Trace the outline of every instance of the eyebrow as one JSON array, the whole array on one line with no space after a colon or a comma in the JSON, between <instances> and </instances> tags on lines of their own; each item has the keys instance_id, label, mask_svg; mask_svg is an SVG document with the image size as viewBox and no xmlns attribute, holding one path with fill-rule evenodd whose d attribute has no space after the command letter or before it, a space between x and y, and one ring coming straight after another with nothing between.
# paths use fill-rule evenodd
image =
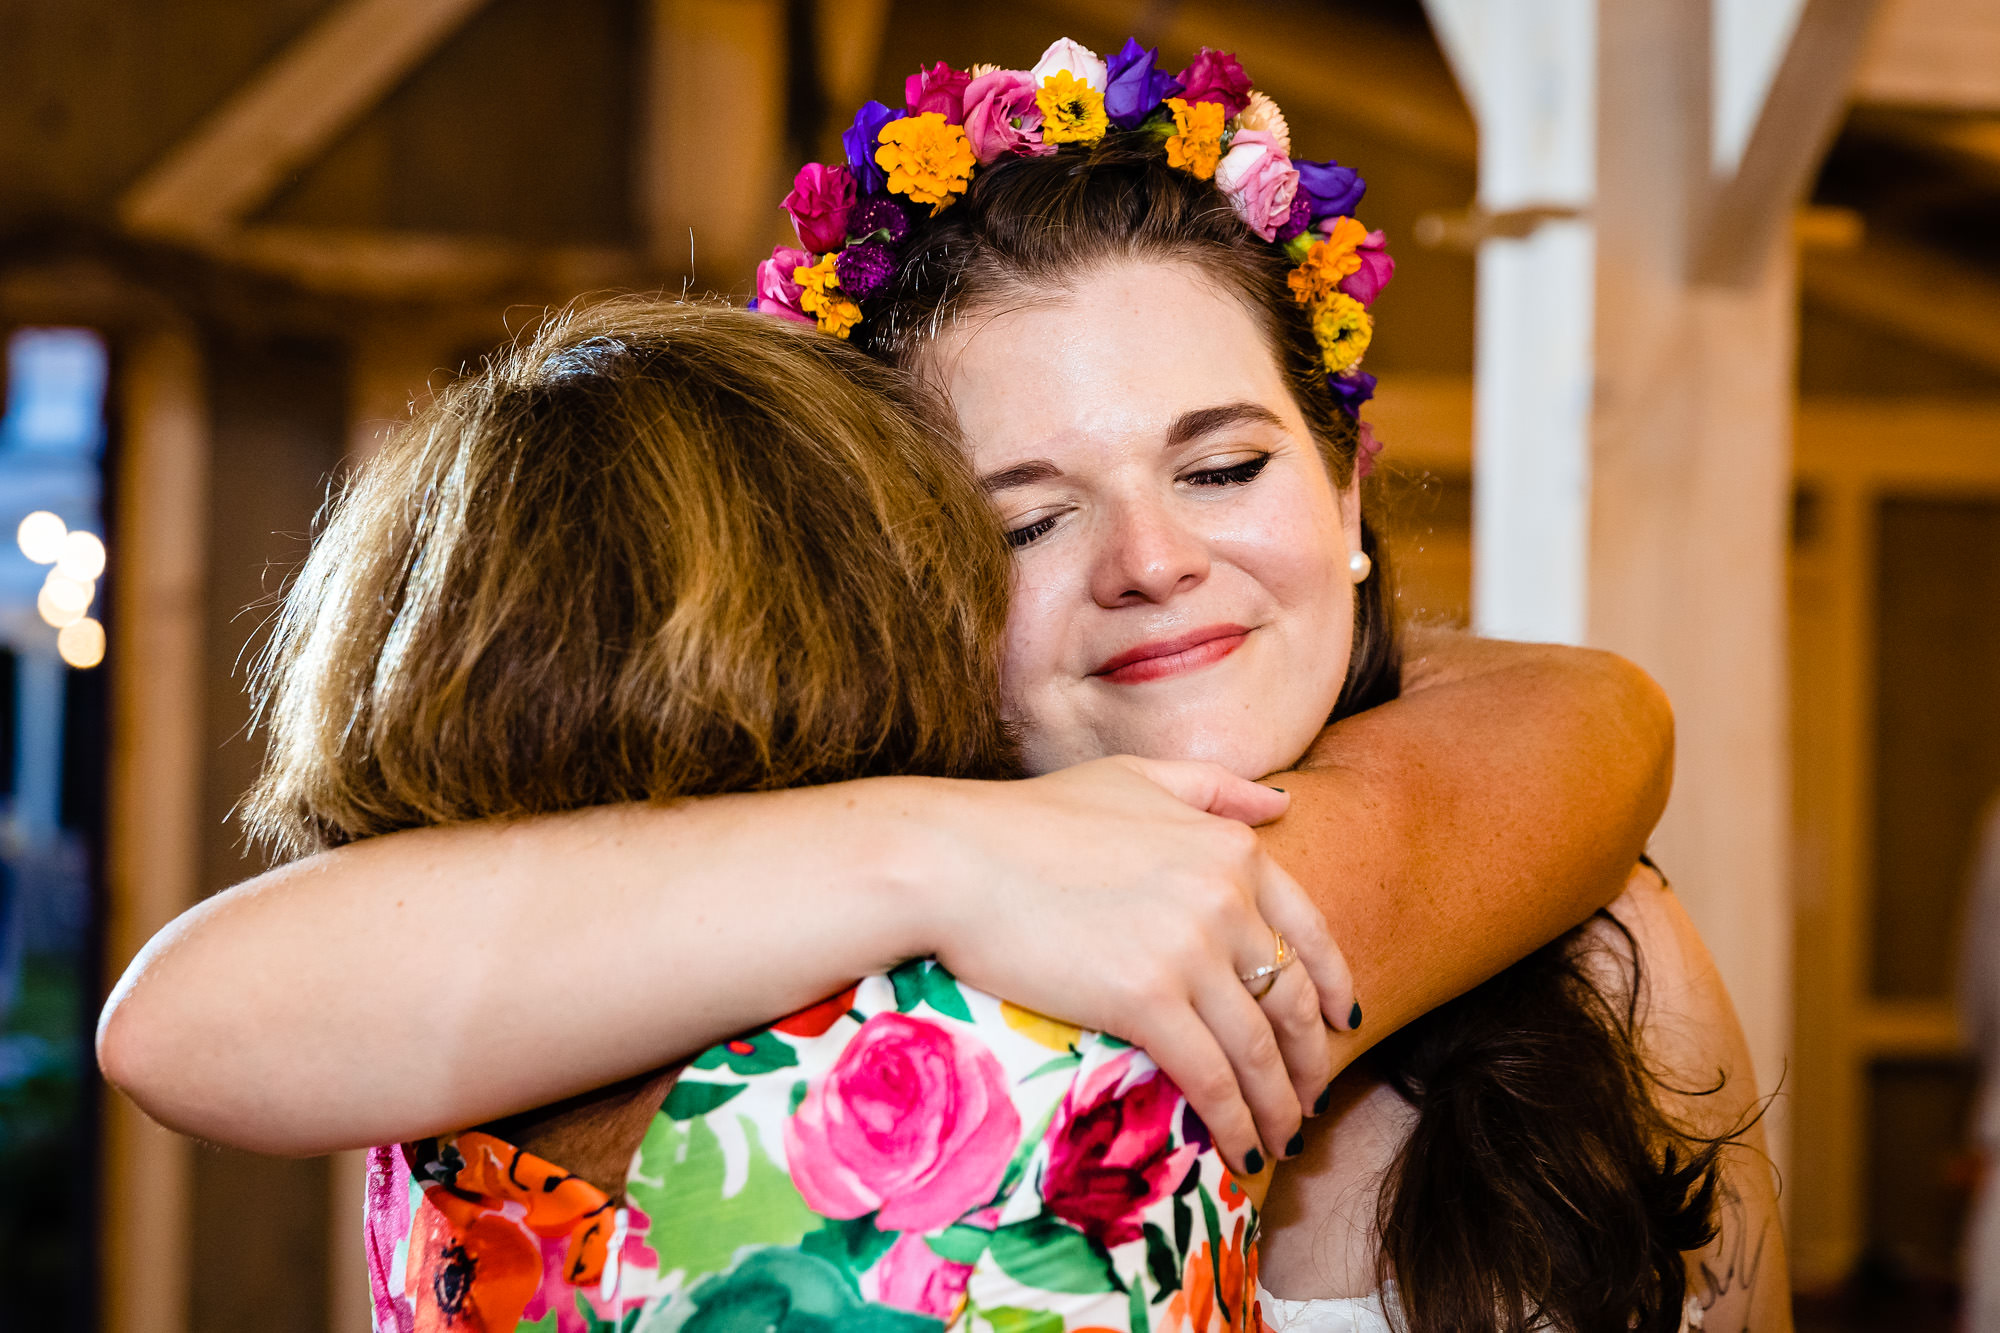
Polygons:
<instances>
[{"instance_id":1,"label":"eyebrow","mask_svg":"<svg viewBox=\"0 0 2000 1333\"><path fill-rule=\"evenodd\" d=\"M1238 425L1255 424L1283 428L1284 423L1274 412L1258 404L1246 400L1189 411L1176 418L1166 433L1165 447L1171 449Z\"/></svg>"},{"instance_id":2,"label":"eyebrow","mask_svg":"<svg viewBox=\"0 0 2000 1333\"><path fill-rule=\"evenodd\" d=\"M979 487L988 494L1055 479L1062 475L1061 471L1053 462L1038 459L1025 462L979 478Z\"/></svg>"}]
</instances>

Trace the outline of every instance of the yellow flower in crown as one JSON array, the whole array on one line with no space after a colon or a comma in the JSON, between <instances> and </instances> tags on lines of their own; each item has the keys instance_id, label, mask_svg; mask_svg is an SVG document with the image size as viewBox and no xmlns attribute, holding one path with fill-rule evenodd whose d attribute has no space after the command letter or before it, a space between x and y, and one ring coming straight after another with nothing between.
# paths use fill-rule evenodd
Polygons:
<instances>
[{"instance_id":1,"label":"yellow flower in crown","mask_svg":"<svg viewBox=\"0 0 2000 1333\"><path fill-rule=\"evenodd\" d=\"M942 113L928 112L891 121L882 127L874 161L888 173L887 189L939 210L959 197L967 189L976 161L963 127L948 123Z\"/></svg>"},{"instance_id":2,"label":"yellow flower in crown","mask_svg":"<svg viewBox=\"0 0 2000 1333\"><path fill-rule=\"evenodd\" d=\"M1333 292L1312 311L1313 331L1320 346L1325 370L1330 374L1338 375L1350 369L1360 362L1372 338L1373 320L1367 310L1358 300L1339 292Z\"/></svg>"},{"instance_id":3,"label":"yellow flower in crown","mask_svg":"<svg viewBox=\"0 0 2000 1333\"><path fill-rule=\"evenodd\" d=\"M1170 166L1186 170L1199 179L1212 179L1221 156L1225 109L1220 103L1207 101L1190 104L1177 96L1166 103L1174 118L1174 134L1166 140L1167 159Z\"/></svg>"},{"instance_id":4,"label":"yellow flower in crown","mask_svg":"<svg viewBox=\"0 0 2000 1333\"><path fill-rule=\"evenodd\" d=\"M836 271L837 254L828 253L815 264L798 266L794 271L793 279L801 288L799 307L814 316L820 329L845 339L862 317L858 304L839 294L840 283Z\"/></svg>"},{"instance_id":5,"label":"yellow flower in crown","mask_svg":"<svg viewBox=\"0 0 2000 1333\"><path fill-rule=\"evenodd\" d=\"M1043 116L1042 139L1045 144L1079 143L1091 144L1100 140L1108 130L1109 124L1103 93L1068 71L1059 69L1045 78L1035 97L1037 106Z\"/></svg>"},{"instance_id":6,"label":"yellow flower in crown","mask_svg":"<svg viewBox=\"0 0 2000 1333\"><path fill-rule=\"evenodd\" d=\"M1341 281L1361 268L1359 248L1368 236L1366 228L1349 215L1335 220L1325 237L1312 242L1303 261L1288 276L1288 284L1295 300L1302 304L1311 305L1336 292Z\"/></svg>"}]
</instances>

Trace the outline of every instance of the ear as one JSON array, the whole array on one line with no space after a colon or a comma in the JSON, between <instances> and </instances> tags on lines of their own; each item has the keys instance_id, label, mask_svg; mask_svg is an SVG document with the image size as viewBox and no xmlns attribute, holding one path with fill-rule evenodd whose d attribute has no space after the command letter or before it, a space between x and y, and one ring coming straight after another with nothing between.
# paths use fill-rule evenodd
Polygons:
<instances>
[{"instance_id":1,"label":"ear","mask_svg":"<svg viewBox=\"0 0 2000 1333\"><path fill-rule=\"evenodd\" d=\"M1356 475L1346 487L1337 490L1337 498L1347 549L1351 553L1362 549L1360 479Z\"/></svg>"}]
</instances>

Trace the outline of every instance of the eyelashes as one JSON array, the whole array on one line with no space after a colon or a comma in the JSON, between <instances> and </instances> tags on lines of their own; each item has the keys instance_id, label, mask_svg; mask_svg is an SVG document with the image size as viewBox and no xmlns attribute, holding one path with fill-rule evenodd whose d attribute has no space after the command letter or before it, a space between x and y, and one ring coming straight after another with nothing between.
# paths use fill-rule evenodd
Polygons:
<instances>
[{"instance_id":1,"label":"eyelashes","mask_svg":"<svg viewBox=\"0 0 2000 1333\"><path fill-rule=\"evenodd\" d=\"M1256 455L1239 463L1222 468L1208 469L1187 474L1183 479L1188 485L1204 487L1221 487L1245 485L1256 479L1270 462L1271 454ZM1007 530L1004 535L1009 546L1017 550L1031 545L1052 530L1063 515L1057 513L1047 515L1019 527Z\"/></svg>"}]
</instances>

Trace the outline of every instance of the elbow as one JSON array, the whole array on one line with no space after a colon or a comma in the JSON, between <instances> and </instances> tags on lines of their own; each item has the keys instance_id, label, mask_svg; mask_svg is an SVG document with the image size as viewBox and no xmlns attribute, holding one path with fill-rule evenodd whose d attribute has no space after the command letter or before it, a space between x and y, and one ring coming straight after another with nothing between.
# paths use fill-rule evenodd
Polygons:
<instances>
[{"instance_id":1,"label":"elbow","mask_svg":"<svg viewBox=\"0 0 2000 1333\"><path fill-rule=\"evenodd\" d=\"M1673 784L1675 756L1675 718L1670 698L1655 679L1636 663L1612 653L1598 654L1618 701L1618 715L1626 719L1626 730L1635 758L1635 770L1643 777L1638 791L1639 810L1649 830L1665 809Z\"/></svg>"}]
</instances>

